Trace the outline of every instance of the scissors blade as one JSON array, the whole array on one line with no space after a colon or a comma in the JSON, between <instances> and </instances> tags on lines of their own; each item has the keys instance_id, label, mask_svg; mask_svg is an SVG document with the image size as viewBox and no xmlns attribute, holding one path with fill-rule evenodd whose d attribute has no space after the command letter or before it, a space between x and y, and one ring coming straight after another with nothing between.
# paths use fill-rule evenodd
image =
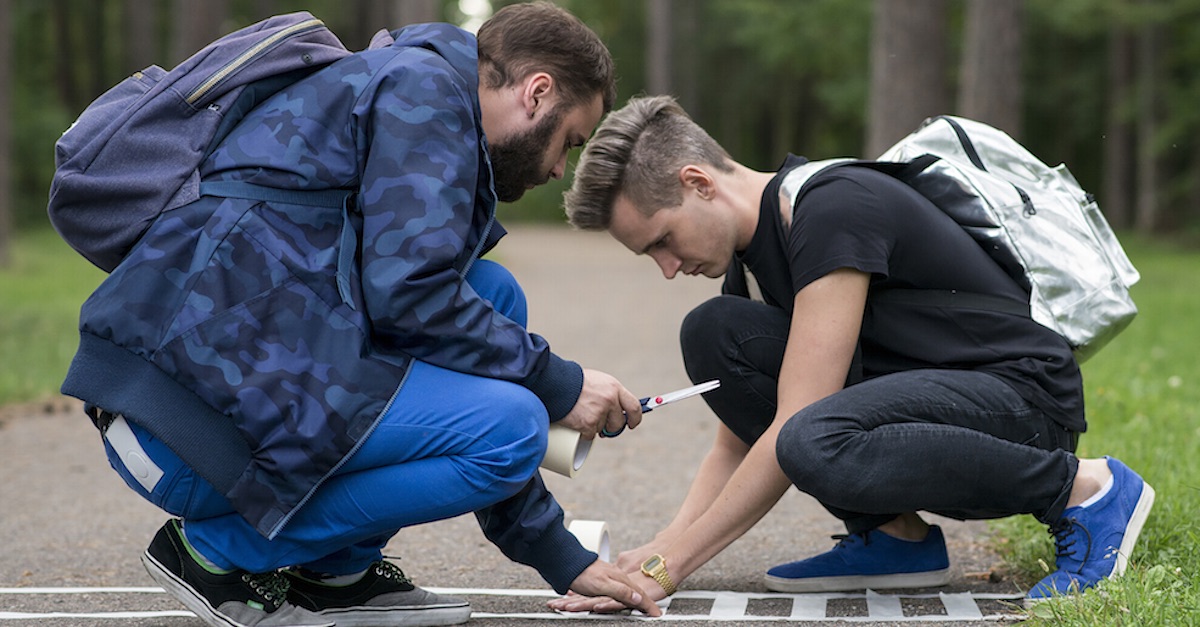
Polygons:
<instances>
[{"instance_id":1,"label":"scissors blade","mask_svg":"<svg viewBox=\"0 0 1200 627\"><path fill-rule=\"evenodd\" d=\"M658 396L642 399L643 412L650 411L656 407L694 396L716 389L720 386L720 380L713 380Z\"/></svg>"}]
</instances>

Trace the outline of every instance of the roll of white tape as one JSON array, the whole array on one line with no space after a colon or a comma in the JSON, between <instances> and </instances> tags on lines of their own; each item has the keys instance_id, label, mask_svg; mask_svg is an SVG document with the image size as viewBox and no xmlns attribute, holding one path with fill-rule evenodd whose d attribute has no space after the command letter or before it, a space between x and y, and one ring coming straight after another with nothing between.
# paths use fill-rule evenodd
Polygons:
<instances>
[{"instance_id":1,"label":"roll of white tape","mask_svg":"<svg viewBox=\"0 0 1200 627\"><path fill-rule=\"evenodd\" d=\"M564 426L556 424L550 424L548 442L546 452L540 466L546 469L570 478L574 477L577 471L582 467L592 444L592 440L584 440L578 432Z\"/></svg>"},{"instance_id":2,"label":"roll of white tape","mask_svg":"<svg viewBox=\"0 0 1200 627\"><path fill-rule=\"evenodd\" d=\"M596 552L601 560L606 562L610 562L610 539L607 524L603 521L581 520L573 520L568 526L568 531L574 535L586 549Z\"/></svg>"}]
</instances>

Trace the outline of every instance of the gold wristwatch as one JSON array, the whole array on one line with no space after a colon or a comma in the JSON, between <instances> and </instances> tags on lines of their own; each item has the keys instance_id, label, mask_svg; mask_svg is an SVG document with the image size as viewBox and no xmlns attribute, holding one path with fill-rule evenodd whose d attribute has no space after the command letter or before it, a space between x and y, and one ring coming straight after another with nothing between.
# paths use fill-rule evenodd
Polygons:
<instances>
[{"instance_id":1,"label":"gold wristwatch","mask_svg":"<svg viewBox=\"0 0 1200 627\"><path fill-rule=\"evenodd\" d=\"M668 597L673 595L677 589L675 584L668 574L664 558L660 554L655 554L646 559L641 566L641 572L646 575L654 579L664 590Z\"/></svg>"}]
</instances>

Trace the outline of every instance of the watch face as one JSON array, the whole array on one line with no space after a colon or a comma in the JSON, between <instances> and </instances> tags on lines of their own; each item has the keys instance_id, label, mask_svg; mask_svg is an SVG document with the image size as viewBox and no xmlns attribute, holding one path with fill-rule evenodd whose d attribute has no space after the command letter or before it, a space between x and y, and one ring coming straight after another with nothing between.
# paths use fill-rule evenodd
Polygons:
<instances>
[{"instance_id":1,"label":"watch face","mask_svg":"<svg viewBox=\"0 0 1200 627\"><path fill-rule=\"evenodd\" d=\"M654 555L649 558L643 563L643 568L649 570L653 570L659 567L663 559L658 555Z\"/></svg>"}]
</instances>

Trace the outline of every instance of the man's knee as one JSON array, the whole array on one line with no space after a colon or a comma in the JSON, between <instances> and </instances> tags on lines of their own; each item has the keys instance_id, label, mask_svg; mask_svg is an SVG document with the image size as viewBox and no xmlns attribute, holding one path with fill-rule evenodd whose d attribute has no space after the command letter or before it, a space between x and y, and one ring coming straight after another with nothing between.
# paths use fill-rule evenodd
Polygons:
<instances>
[{"instance_id":1,"label":"man's knee","mask_svg":"<svg viewBox=\"0 0 1200 627\"><path fill-rule=\"evenodd\" d=\"M527 306L525 294L515 277L502 265L493 261L480 259L476 261L467 275L468 282L479 295L490 302L496 310L522 326L527 326Z\"/></svg>"},{"instance_id":2,"label":"man's knee","mask_svg":"<svg viewBox=\"0 0 1200 627\"><path fill-rule=\"evenodd\" d=\"M690 375L706 378L713 375L711 370L719 365L723 360L723 355L728 355L729 340L733 322L739 319L735 311L738 305L747 301L743 298L723 295L708 300L694 308L685 316L680 329L680 341L683 358Z\"/></svg>"},{"instance_id":3,"label":"man's knee","mask_svg":"<svg viewBox=\"0 0 1200 627\"><path fill-rule=\"evenodd\" d=\"M837 467L839 457L835 441L837 437L822 420L801 412L789 420L780 430L776 443L777 459L783 472L797 488L819 499L824 499L827 486L834 486L841 471Z\"/></svg>"},{"instance_id":4,"label":"man's knee","mask_svg":"<svg viewBox=\"0 0 1200 627\"><path fill-rule=\"evenodd\" d=\"M518 489L533 476L544 455L547 445L549 418L542 401L530 391L517 385L504 385L504 391L493 398L497 425L489 437L494 447L486 460L481 460L496 477Z\"/></svg>"}]
</instances>

